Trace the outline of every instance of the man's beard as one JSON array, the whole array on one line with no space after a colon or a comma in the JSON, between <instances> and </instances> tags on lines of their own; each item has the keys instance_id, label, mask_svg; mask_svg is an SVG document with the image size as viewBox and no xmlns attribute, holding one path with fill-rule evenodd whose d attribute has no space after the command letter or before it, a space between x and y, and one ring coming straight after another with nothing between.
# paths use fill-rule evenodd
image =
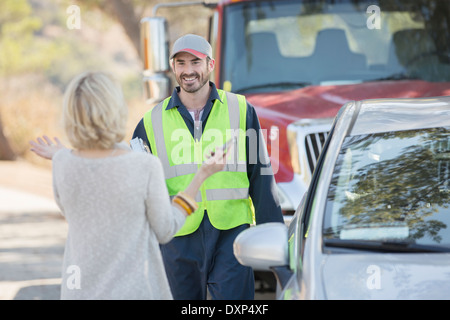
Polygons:
<instances>
[{"instance_id":1,"label":"man's beard","mask_svg":"<svg viewBox=\"0 0 450 320\"><path fill-rule=\"evenodd\" d=\"M208 77L206 77L202 78L198 73L193 73L195 74L187 75L183 74L180 76L178 81L180 85L184 91L190 93L194 93L198 91L202 88L209 82ZM188 78L195 77L197 78L199 82L197 86L196 87L197 82L196 82L192 85L186 85L186 83L181 80L185 77Z\"/></svg>"}]
</instances>

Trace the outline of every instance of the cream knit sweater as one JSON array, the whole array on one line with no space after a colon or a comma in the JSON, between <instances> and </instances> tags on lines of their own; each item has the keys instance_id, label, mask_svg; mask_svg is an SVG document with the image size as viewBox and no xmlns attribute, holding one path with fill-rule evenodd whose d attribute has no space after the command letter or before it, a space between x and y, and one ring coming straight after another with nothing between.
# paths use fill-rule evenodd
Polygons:
<instances>
[{"instance_id":1,"label":"cream knit sweater","mask_svg":"<svg viewBox=\"0 0 450 320\"><path fill-rule=\"evenodd\" d=\"M185 222L185 216L171 205L164 179L162 166L157 158L150 154L134 152L104 158L90 159L77 156L67 149L57 151L53 158L53 183L55 199L68 223L69 228L63 261L61 295L62 299L172 299L158 243L167 243Z\"/></svg>"}]
</instances>

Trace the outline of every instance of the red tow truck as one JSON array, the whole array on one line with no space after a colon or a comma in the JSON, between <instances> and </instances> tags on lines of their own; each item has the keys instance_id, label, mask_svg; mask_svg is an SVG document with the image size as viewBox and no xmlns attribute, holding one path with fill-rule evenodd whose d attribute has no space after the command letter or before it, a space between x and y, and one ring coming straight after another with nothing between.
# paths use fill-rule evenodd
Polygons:
<instances>
[{"instance_id":1,"label":"red tow truck","mask_svg":"<svg viewBox=\"0 0 450 320\"><path fill-rule=\"evenodd\" d=\"M168 26L165 17L156 16L160 7L192 5L201 5L212 8L208 33L217 65L211 79L219 88L244 95L255 108L262 127L267 132L266 141L284 213L288 215L294 212L308 186L315 163L333 120L341 106L350 100L403 97L426 97L450 95L450 3L446 0L295 0L224 0L217 3L197 2L161 3L154 7L153 16L141 20L142 58L144 62L143 79L149 101L154 103L170 95L174 87L170 79Z\"/></svg>"}]
</instances>

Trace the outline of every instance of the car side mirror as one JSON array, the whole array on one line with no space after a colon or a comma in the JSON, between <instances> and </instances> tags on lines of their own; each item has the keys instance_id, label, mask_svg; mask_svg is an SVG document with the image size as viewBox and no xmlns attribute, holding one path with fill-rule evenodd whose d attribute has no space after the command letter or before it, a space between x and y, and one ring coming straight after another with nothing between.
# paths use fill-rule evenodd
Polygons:
<instances>
[{"instance_id":1,"label":"car side mirror","mask_svg":"<svg viewBox=\"0 0 450 320\"><path fill-rule=\"evenodd\" d=\"M282 223L266 223L252 227L240 233L236 238L233 246L234 254L237 259L242 265L251 267L255 270L262 271L269 271L274 267L284 266L288 265L288 230L286 225Z\"/></svg>"}]
</instances>

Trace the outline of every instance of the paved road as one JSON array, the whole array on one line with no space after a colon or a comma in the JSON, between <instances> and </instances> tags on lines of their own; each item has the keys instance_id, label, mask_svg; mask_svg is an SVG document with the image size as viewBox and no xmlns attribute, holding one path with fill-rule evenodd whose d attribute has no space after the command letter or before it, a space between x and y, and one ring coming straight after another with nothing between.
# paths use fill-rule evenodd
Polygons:
<instances>
[{"instance_id":1,"label":"paved road","mask_svg":"<svg viewBox=\"0 0 450 320\"><path fill-rule=\"evenodd\" d=\"M53 201L46 198L18 190L5 188L0 186L0 299L6 300L59 299L59 290L62 260L65 239L67 232L67 225L65 221L60 215L56 206Z\"/></svg>"},{"instance_id":2,"label":"paved road","mask_svg":"<svg viewBox=\"0 0 450 320\"><path fill-rule=\"evenodd\" d=\"M53 200L51 170L34 166L24 162L10 162L0 161L0 300L50 300L59 299L61 279L61 268L65 241L67 233L67 224ZM273 293L258 294L255 299L273 299Z\"/></svg>"},{"instance_id":3,"label":"paved road","mask_svg":"<svg viewBox=\"0 0 450 320\"><path fill-rule=\"evenodd\" d=\"M67 225L53 200L51 171L49 167L38 167L23 161L0 161L0 300L28 300L37 299L41 300L54 299L59 299L59 290L62 260L67 229Z\"/></svg>"}]
</instances>

